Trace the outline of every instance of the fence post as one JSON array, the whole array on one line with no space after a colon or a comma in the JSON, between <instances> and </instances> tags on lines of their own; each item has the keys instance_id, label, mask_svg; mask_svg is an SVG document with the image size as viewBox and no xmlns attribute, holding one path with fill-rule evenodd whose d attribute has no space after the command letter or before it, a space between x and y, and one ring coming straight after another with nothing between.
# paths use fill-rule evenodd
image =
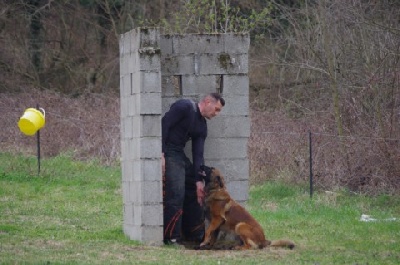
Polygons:
<instances>
[{"instance_id":1,"label":"fence post","mask_svg":"<svg viewBox=\"0 0 400 265\"><path fill-rule=\"evenodd\" d=\"M41 167L40 162L41 158L40 145L40 129L36 132L37 138L37 152L38 168L38 176L40 175L40 171ZM40 110L39 105L38 103L37 106L37 110Z\"/></svg>"},{"instance_id":2,"label":"fence post","mask_svg":"<svg viewBox=\"0 0 400 265\"><path fill-rule=\"evenodd\" d=\"M310 130L309 132L309 155L310 177L310 198L312 198L313 194L313 177L312 160L312 134Z\"/></svg>"}]
</instances>

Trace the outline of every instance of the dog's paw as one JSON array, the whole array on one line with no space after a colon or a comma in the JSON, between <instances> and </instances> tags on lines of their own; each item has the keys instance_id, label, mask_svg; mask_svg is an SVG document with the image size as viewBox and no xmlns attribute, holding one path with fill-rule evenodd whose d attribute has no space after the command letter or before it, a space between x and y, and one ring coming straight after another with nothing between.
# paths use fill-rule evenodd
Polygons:
<instances>
[{"instance_id":1,"label":"dog's paw","mask_svg":"<svg viewBox=\"0 0 400 265\"><path fill-rule=\"evenodd\" d=\"M202 246L197 247L199 248L195 248L198 250L211 250L212 248L212 246L210 245L204 245Z\"/></svg>"},{"instance_id":2,"label":"dog's paw","mask_svg":"<svg viewBox=\"0 0 400 265\"><path fill-rule=\"evenodd\" d=\"M212 247L209 243L205 242L202 242L197 249L200 250L210 250Z\"/></svg>"}]
</instances>

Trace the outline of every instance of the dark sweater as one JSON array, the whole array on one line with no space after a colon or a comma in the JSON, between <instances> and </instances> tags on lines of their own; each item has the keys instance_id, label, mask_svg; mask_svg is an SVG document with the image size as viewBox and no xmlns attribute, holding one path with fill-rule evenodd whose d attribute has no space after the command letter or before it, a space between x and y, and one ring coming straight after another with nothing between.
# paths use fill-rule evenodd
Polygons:
<instances>
[{"instance_id":1,"label":"dark sweater","mask_svg":"<svg viewBox=\"0 0 400 265\"><path fill-rule=\"evenodd\" d=\"M170 144L174 146L184 148L190 138L192 141L192 150L194 173L196 180L201 182L202 178L198 173L202 164L204 164L204 143L207 136L207 123L205 118L201 115L198 104L188 99L180 99L171 105L170 110L166 112L162 120L162 151L165 152L167 144Z\"/></svg>"}]
</instances>

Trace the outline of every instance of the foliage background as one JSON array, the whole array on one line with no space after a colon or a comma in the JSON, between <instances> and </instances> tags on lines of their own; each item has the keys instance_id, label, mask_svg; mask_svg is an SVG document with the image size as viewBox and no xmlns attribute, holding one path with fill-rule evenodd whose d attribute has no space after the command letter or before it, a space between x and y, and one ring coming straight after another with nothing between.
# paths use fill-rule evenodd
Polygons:
<instances>
[{"instance_id":1,"label":"foliage background","mask_svg":"<svg viewBox=\"0 0 400 265\"><path fill-rule=\"evenodd\" d=\"M139 26L159 26L164 33L198 33L251 32L250 68L251 109L252 127L249 148L252 182L257 183L279 176L287 181L304 182L308 177L309 155L308 130L313 133L314 178L318 187L325 189L344 187L356 192L371 193L394 193L400 189L399 139L400 29L398 17L400 5L396 0L317 1L263 0L238 1L218 0L154 0L150 1L98 0L55 1L51 0L0 0L0 109L5 115L1 115L0 145L1 149L34 154L35 144L31 138L21 136L15 125L23 110L38 103L48 111L46 130L42 130L42 143L44 155L51 156L70 151L76 158L85 159L98 156L108 163L117 162L119 155L119 72L118 39L120 34Z\"/></svg>"}]
</instances>

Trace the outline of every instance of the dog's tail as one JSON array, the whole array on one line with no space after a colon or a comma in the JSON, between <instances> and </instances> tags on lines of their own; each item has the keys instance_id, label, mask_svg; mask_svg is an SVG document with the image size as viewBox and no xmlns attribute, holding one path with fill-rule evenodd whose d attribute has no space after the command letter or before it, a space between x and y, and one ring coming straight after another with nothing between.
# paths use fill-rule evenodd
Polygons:
<instances>
[{"instance_id":1,"label":"dog's tail","mask_svg":"<svg viewBox=\"0 0 400 265\"><path fill-rule=\"evenodd\" d=\"M270 241L269 247L285 247L291 249L293 249L295 247L295 243L293 241L285 239L282 239L278 240L274 240Z\"/></svg>"}]
</instances>

